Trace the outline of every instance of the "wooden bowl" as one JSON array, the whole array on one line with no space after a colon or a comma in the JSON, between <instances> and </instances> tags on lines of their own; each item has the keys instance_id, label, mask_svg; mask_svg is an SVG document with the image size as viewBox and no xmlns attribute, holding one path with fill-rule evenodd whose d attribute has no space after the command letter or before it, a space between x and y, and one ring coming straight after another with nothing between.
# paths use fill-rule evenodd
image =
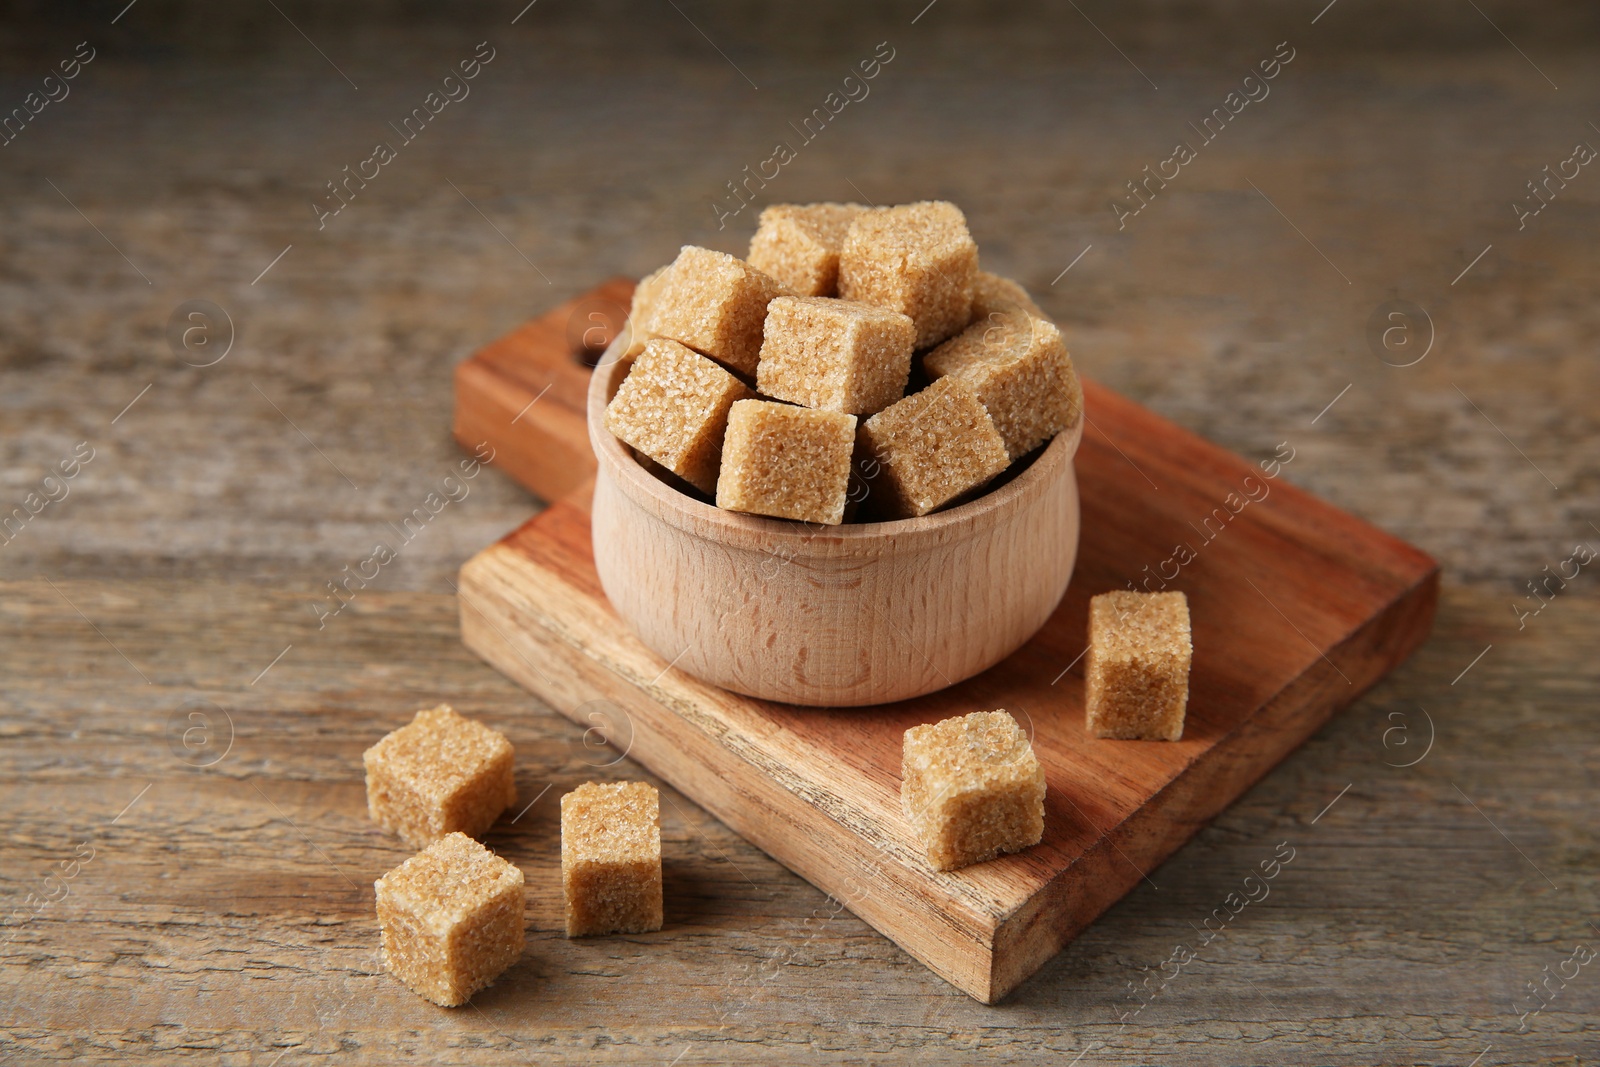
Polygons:
<instances>
[{"instance_id":1,"label":"wooden bowl","mask_svg":"<svg viewBox=\"0 0 1600 1067\"><path fill-rule=\"evenodd\" d=\"M597 574L612 605L644 643L675 668L715 685L754 697L794 704L837 707L879 704L921 695L955 684L1001 661L1039 630L1058 605L1071 577L1078 545L1080 514L1073 462L1084 422L1058 436L1016 477L981 497L945 511L911 519L826 527L724 511L680 492L652 474L604 427L604 409L627 373L625 330L595 369L587 397L589 437L598 461L592 513L592 537Z\"/></svg>"}]
</instances>

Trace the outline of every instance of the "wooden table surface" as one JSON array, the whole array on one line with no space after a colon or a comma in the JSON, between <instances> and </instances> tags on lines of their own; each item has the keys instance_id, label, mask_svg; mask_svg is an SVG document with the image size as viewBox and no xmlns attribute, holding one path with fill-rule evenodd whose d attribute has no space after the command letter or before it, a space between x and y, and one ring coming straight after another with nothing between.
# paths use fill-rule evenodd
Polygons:
<instances>
[{"instance_id":1,"label":"wooden table surface","mask_svg":"<svg viewBox=\"0 0 1600 1067\"><path fill-rule=\"evenodd\" d=\"M0 536L0 1060L311 1062L937 1062L1522 1064L1592 1062L1600 1045L1597 897L1595 698L1597 499L1600 171L1579 161L1600 145L1600 16L1581 6L1338 3L1005 7L996 20L965 0L753 10L730 4L592 5L245 4L238 11L119 0L61 13L26 5L0 29L3 108L63 90L0 149ZM1437 632L1410 662L1336 719L999 1007L979 1006L669 789L663 792L667 927L651 936L568 942L560 934L557 796L585 779L642 776L461 647L452 584L460 562L542 506L492 469L466 483L337 616L325 594L439 488L460 457L449 436L450 368L476 346L606 276L652 270L686 240L741 252L757 206L733 214L728 184L772 158L777 140L799 146L755 201L948 197L964 206L988 267L1023 280L1061 323L1085 372L1246 457L1294 448L1283 476L1423 547L1445 567ZM524 814L488 837L528 873L530 942L524 961L464 1010L424 1004L380 970L370 884L407 852L366 820L359 753L417 708L443 701L504 730L516 744ZM1171 960L1260 862L1293 849L1265 900L1243 909L1181 969ZM493 58L408 142L396 126L474 52ZM381 139L399 148L337 213L326 184L363 165ZM860 93L806 143L793 128L836 89ZM216 304L206 348L175 310L196 299ZM1148 165L1171 176L1141 208L1126 185ZM1189 126L1231 101L1238 112L1210 142ZM853 90L843 79L876 51L893 57ZM77 52L75 79L43 81ZM1278 52L1276 78L1244 82Z\"/></svg>"}]
</instances>

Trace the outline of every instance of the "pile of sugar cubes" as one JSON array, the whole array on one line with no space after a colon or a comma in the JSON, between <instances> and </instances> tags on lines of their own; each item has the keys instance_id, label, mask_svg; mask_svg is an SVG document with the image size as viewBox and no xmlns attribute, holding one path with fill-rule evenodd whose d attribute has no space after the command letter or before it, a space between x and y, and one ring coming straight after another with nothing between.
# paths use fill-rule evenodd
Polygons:
<instances>
[{"instance_id":1,"label":"pile of sugar cubes","mask_svg":"<svg viewBox=\"0 0 1600 1067\"><path fill-rule=\"evenodd\" d=\"M823 524L916 517L971 497L1012 465L1082 418L1082 390L1062 337L1019 284L978 269L978 252L959 207L931 200L881 209L845 204L776 205L763 210L747 260L692 245L637 286L630 316L632 366L606 410L606 425L657 473L686 491L703 493L723 509Z\"/></svg>"},{"instance_id":2,"label":"pile of sugar cubes","mask_svg":"<svg viewBox=\"0 0 1600 1067\"><path fill-rule=\"evenodd\" d=\"M411 723L388 734L364 753L369 814L374 821L420 851L374 883L384 966L414 992L442 1006L462 1005L519 959L524 949L525 886L523 872L476 841L515 800L512 745L502 734L443 705L418 712ZM567 937L660 930L663 918L659 792L646 782L586 783L561 798L561 859Z\"/></svg>"}]
</instances>

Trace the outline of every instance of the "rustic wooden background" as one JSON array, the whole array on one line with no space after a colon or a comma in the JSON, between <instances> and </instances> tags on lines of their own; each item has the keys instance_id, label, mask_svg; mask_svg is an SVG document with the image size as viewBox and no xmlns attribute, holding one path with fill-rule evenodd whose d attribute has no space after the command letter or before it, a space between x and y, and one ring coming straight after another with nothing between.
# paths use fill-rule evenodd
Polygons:
<instances>
[{"instance_id":1,"label":"rustic wooden background","mask_svg":"<svg viewBox=\"0 0 1600 1067\"><path fill-rule=\"evenodd\" d=\"M1599 542L1599 170L1583 165L1520 230L1513 204L1584 144L1600 147L1600 19L1591 5L1296 3L981 5L965 0L746 8L728 2L258 5L97 2L14 6L0 27L0 106L10 112L85 40L95 56L0 154L0 513L66 491L0 542L0 1060L178 1059L241 1064L378 1061L685 1063L985 1059L995 1062L1521 1064L1591 1062L1600 1043L1600 968L1572 963L1600 945L1595 839L1596 564L1534 601L1527 586ZM651 270L686 240L741 251L755 208L718 230L712 204L884 40L895 58L761 193L761 200L953 198L965 207L989 267L1022 279L1060 321L1085 372L1247 456L1295 448L1284 476L1434 552L1446 569L1437 635L1411 662L1321 732L1003 1005L982 1008L669 790L664 792L668 924L656 935L568 943L560 935L556 796L584 779L640 776L460 646L451 583L460 561L541 506L493 470L476 477L342 613L317 624L326 584L360 563L452 470L450 367L476 346L607 275ZM470 1008L448 1012L419 1001L378 969L370 882L406 854L364 817L360 751L419 707L445 700L514 740L527 811L489 839L528 872L531 928L527 958ZM485 39L496 52L478 78L319 232L310 204ZM1107 205L1285 41L1295 59L1123 229ZM1270 889L1180 971L1160 966L1282 841L1296 851ZM205 350L169 344L168 317L190 299L222 306L237 332L225 359L220 319ZM1407 307L1387 350L1369 325L1391 299ZM94 457L66 483L43 481L83 441Z\"/></svg>"}]
</instances>

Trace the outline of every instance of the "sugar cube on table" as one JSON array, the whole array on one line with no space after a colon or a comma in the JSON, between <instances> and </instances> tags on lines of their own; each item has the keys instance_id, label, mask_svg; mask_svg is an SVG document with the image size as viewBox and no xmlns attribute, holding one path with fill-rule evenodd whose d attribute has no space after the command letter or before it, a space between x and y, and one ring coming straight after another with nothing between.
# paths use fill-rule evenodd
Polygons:
<instances>
[{"instance_id":1,"label":"sugar cube on table","mask_svg":"<svg viewBox=\"0 0 1600 1067\"><path fill-rule=\"evenodd\" d=\"M836 294L840 252L851 223L865 208L855 203L815 203L806 205L780 204L769 206L760 215L757 231L751 241L748 262L802 296L831 296Z\"/></svg>"},{"instance_id":2,"label":"sugar cube on table","mask_svg":"<svg viewBox=\"0 0 1600 1067\"><path fill-rule=\"evenodd\" d=\"M974 279L970 323L976 323L990 318L993 314L1003 312L1013 308L1020 308L1032 315L1041 318L1047 317L1019 283L990 272L979 270Z\"/></svg>"},{"instance_id":3,"label":"sugar cube on table","mask_svg":"<svg viewBox=\"0 0 1600 1067\"><path fill-rule=\"evenodd\" d=\"M758 389L765 395L810 407L856 414L873 414L902 397L910 369L916 327L908 316L883 308L831 298L779 297L768 304L757 374Z\"/></svg>"},{"instance_id":4,"label":"sugar cube on table","mask_svg":"<svg viewBox=\"0 0 1600 1067\"><path fill-rule=\"evenodd\" d=\"M846 503L857 419L852 415L760 400L739 400L730 411L716 491L716 506L729 510L827 524L842 523Z\"/></svg>"},{"instance_id":5,"label":"sugar cube on table","mask_svg":"<svg viewBox=\"0 0 1600 1067\"><path fill-rule=\"evenodd\" d=\"M839 295L844 299L877 305L909 315L917 325L916 348L923 348L947 339L967 326L979 254L959 207L944 201L926 201L893 207L872 209L859 214L851 225L840 254Z\"/></svg>"},{"instance_id":6,"label":"sugar cube on table","mask_svg":"<svg viewBox=\"0 0 1600 1067\"><path fill-rule=\"evenodd\" d=\"M607 407L604 421L612 434L706 493L715 493L729 409L736 401L756 395L719 364L675 341L657 338L648 341Z\"/></svg>"},{"instance_id":7,"label":"sugar cube on table","mask_svg":"<svg viewBox=\"0 0 1600 1067\"><path fill-rule=\"evenodd\" d=\"M381 954L386 968L417 994L442 1006L458 1006L495 979L520 958L524 947L525 886L523 872L459 831L445 836L375 881L376 907L381 933Z\"/></svg>"},{"instance_id":8,"label":"sugar cube on table","mask_svg":"<svg viewBox=\"0 0 1600 1067\"><path fill-rule=\"evenodd\" d=\"M1005 441L1008 455L1013 461L1078 421L1082 411L1082 388L1059 330L1053 323L1012 306L975 323L928 354L923 361L926 372L934 378L957 377L973 389Z\"/></svg>"},{"instance_id":9,"label":"sugar cube on table","mask_svg":"<svg viewBox=\"0 0 1600 1067\"><path fill-rule=\"evenodd\" d=\"M1086 728L1095 737L1176 741L1181 738L1184 725L1192 651L1190 616L1184 592L1149 593L1123 590L1092 596L1089 613L1089 645L1085 666Z\"/></svg>"},{"instance_id":10,"label":"sugar cube on table","mask_svg":"<svg viewBox=\"0 0 1600 1067\"><path fill-rule=\"evenodd\" d=\"M856 461L870 488L866 501L869 511L886 519L923 515L980 486L1005 469L1008 463L1005 443L976 394L961 380L951 377L937 380L923 390L901 400L865 420L859 429Z\"/></svg>"},{"instance_id":11,"label":"sugar cube on table","mask_svg":"<svg viewBox=\"0 0 1600 1067\"><path fill-rule=\"evenodd\" d=\"M950 870L1036 845L1043 837L1045 782L1043 772L1031 744L1014 718L1003 710L974 713L908 729L903 737L902 804L931 865L937 870Z\"/></svg>"},{"instance_id":12,"label":"sugar cube on table","mask_svg":"<svg viewBox=\"0 0 1600 1067\"><path fill-rule=\"evenodd\" d=\"M651 295L650 327L656 336L672 339L747 376L755 375L767 305L776 296L792 295L787 288L768 275L731 255L695 246L684 246Z\"/></svg>"},{"instance_id":13,"label":"sugar cube on table","mask_svg":"<svg viewBox=\"0 0 1600 1067\"><path fill-rule=\"evenodd\" d=\"M663 920L663 906L659 794L655 787L643 782L586 783L561 798L561 853L567 937L660 930Z\"/></svg>"},{"instance_id":14,"label":"sugar cube on table","mask_svg":"<svg viewBox=\"0 0 1600 1067\"><path fill-rule=\"evenodd\" d=\"M501 733L456 713L448 704L434 708L418 711L411 723L392 732L365 751L363 758L370 818L415 847L423 847L455 831L480 837L515 799L512 745Z\"/></svg>"}]
</instances>

